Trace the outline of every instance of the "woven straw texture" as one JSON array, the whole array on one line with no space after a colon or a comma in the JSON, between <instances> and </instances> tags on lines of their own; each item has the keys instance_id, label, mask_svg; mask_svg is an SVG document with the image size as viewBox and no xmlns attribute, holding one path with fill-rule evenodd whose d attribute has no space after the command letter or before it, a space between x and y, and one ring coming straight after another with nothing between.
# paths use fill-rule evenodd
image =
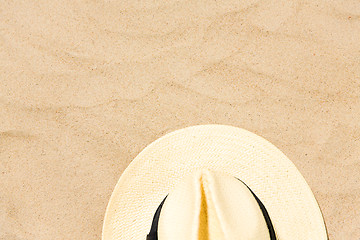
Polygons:
<instances>
[{"instance_id":1,"label":"woven straw texture","mask_svg":"<svg viewBox=\"0 0 360 240\"><path fill-rule=\"evenodd\" d=\"M202 125L187 128L170 133L157 140L144 149L132 162L122 175L114 190L107 208L103 229L102 240L144 240L150 228L153 215L159 204L164 198L182 179L195 171L203 169L221 172L241 179L261 200L269 212L278 239L283 240L327 239L326 231L321 212L311 190L302 176L290 160L276 147L264 139L245 130L229 126L215 125Z\"/></svg>"}]
</instances>

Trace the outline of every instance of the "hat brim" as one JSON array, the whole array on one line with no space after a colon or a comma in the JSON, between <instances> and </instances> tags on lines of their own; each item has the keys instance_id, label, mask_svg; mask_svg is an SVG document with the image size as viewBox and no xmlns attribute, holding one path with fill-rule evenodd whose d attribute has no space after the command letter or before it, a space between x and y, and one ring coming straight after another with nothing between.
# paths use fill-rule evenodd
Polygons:
<instances>
[{"instance_id":1,"label":"hat brim","mask_svg":"<svg viewBox=\"0 0 360 240\"><path fill-rule=\"evenodd\" d=\"M150 144L134 159L121 176L113 192L106 210L102 235L102 240L137 240L145 239L150 229L154 214L160 203L173 187L187 175L199 169L206 169L223 172L242 180L259 198L266 207L274 227L278 239L291 239L295 240L312 239L327 239L325 224L318 204L310 188L303 177L292 162L278 149L268 141L257 135L246 130L234 127L221 125L200 125L179 130L169 133Z\"/></svg>"}]
</instances>

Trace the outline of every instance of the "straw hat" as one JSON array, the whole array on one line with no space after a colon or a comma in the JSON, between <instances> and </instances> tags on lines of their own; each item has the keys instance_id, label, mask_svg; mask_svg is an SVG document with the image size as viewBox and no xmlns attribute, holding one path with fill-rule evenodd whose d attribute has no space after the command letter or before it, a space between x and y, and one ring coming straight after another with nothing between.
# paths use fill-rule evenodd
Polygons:
<instances>
[{"instance_id":1,"label":"straw hat","mask_svg":"<svg viewBox=\"0 0 360 240\"><path fill-rule=\"evenodd\" d=\"M326 229L320 209L311 190L302 176L291 161L276 147L261 137L240 128L220 125L200 125L175 131L164 136L149 145L136 157L124 172L116 186L108 205L104 220L102 240L144 240L148 239L171 240L223 240L227 239L258 240L278 239L282 240L327 239Z\"/></svg>"}]
</instances>

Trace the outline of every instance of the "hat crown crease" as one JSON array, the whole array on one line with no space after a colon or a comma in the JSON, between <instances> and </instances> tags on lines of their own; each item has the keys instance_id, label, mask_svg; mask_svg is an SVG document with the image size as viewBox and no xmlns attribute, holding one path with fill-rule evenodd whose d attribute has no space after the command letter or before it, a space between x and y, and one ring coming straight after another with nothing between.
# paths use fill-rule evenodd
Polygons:
<instances>
[{"instance_id":1,"label":"hat crown crease","mask_svg":"<svg viewBox=\"0 0 360 240\"><path fill-rule=\"evenodd\" d=\"M159 218L159 240L166 240L170 239L175 240L185 239L194 240L225 240L229 239L256 240L266 240L270 239L268 229L259 205L246 185L234 177L220 173L203 170L185 178L184 181L177 185L174 190L170 192L165 202Z\"/></svg>"},{"instance_id":2,"label":"hat crown crease","mask_svg":"<svg viewBox=\"0 0 360 240\"><path fill-rule=\"evenodd\" d=\"M204 240L213 239L224 240L226 239L224 231L221 226L221 222L217 213L216 205L213 201L212 195L212 187L211 180L212 182L211 176L208 172L204 172L200 178L201 198L201 202L199 218L198 240Z\"/></svg>"}]
</instances>

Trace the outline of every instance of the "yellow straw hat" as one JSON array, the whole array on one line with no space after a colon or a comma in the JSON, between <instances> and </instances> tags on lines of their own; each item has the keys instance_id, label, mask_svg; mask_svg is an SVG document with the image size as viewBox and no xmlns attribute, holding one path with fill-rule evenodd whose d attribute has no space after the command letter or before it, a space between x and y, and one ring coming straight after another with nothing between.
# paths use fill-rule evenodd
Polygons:
<instances>
[{"instance_id":1,"label":"yellow straw hat","mask_svg":"<svg viewBox=\"0 0 360 240\"><path fill-rule=\"evenodd\" d=\"M294 165L282 152L269 142L255 134L239 128L221 125L200 125L186 128L167 134L149 145L136 157L124 172L116 186L108 205L105 216L102 236L103 240L208 240L270 240L274 239L283 240L326 240L327 236L325 225L321 212L314 196L306 182Z\"/></svg>"}]
</instances>

